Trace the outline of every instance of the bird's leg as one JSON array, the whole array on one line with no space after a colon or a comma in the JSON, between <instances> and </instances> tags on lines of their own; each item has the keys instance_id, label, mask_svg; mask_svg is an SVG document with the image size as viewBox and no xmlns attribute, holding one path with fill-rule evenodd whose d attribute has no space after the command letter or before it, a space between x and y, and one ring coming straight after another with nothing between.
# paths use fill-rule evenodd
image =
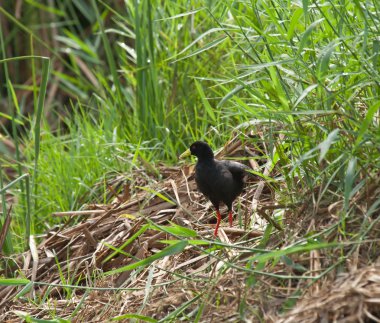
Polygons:
<instances>
[{"instance_id":1,"label":"bird's leg","mask_svg":"<svg viewBox=\"0 0 380 323\"><path fill-rule=\"evenodd\" d=\"M229 220L229 226L232 227L233 223L232 210L229 210L228 216Z\"/></svg>"},{"instance_id":2,"label":"bird's leg","mask_svg":"<svg viewBox=\"0 0 380 323\"><path fill-rule=\"evenodd\" d=\"M221 215L218 208L217 210L216 208L217 221L214 233L215 238L216 237L218 233L218 229L221 221Z\"/></svg>"}]
</instances>

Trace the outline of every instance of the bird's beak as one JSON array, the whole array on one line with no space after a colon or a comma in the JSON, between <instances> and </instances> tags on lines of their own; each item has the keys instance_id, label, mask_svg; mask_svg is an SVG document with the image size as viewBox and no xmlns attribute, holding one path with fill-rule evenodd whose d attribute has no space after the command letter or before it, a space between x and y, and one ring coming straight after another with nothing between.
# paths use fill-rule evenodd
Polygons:
<instances>
[{"instance_id":1,"label":"bird's beak","mask_svg":"<svg viewBox=\"0 0 380 323\"><path fill-rule=\"evenodd\" d=\"M191 155L191 153L190 149L188 149L178 157L180 158L178 159L183 159Z\"/></svg>"}]
</instances>

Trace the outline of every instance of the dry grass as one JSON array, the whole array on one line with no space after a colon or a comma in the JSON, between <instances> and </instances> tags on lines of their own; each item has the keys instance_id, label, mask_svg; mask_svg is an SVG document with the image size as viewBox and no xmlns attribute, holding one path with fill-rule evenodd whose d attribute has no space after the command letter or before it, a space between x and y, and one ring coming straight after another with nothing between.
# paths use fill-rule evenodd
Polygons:
<instances>
[{"instance_id":1,"label":"dry grass","mask_svg":"<svg viewBox=\"0 0 380 323\"><path fill-rule=\"evenodd\" d=\"M106 205L89 205L85 211L56 214L52 216L82 217L81 221L73 226L70 219L65 226L49 231L37 247L14 258L19 277L26 277L34 282L33 288L19 298L15 297L22 288L11 286L0 288L0 322L18 322L23 312L41 320L56 317L71 319L76 322L98 322L126 314L136 313L159 320L190 316L192 322L197 312L201 322L271 321L276 322L360 322L379 321L380 285L379 267L370 261L378 257L378 223L376 218L366 220L372 223L369 240L360 245L346 243L349 236L360 230L364 214L379 192L377 180L366 193L357 194L353 200L357 216L347 221L346 236L341 235L335 228L342 205L340 201L315 206L305 194L305 204L281 206L273 189L254 176L249 179L245 192L235 205L235 210L239 209L240 227L221 227L219 248L212 235L213 211L210 204L196 190L191 166L177 167L160 167L161 180L135 172L136 181L127 183L121 176L109 185L109 194L114 196L114 202ZM167 227L171 222L196 231L196 240L210 241L205 245L188 244L182 252L158 259L150 265L105 276L101 273L123 267L162 251L168 245L162 240L175 240L176 236L154 225ZM338 241L343 243L335 248L315 249L308 252L292 253L278 259L265 262L263 268L258 268L249 261L256 254L255 248L265 248L269 252L289 247L313 232L323 232L324 241ZM243 158L254 168L260 167L253 159L256 153L255 147L244 146L240 141L234 140L226 145L219 155ZM284 231L274 230L266 244L262 246L262 237L267 223L261 216L271 217L278 210L283 210ZM287 303L297 291L303 291L301 296L291 311L281 315ZM117 197L115 191L122 186L124 193ZM126 247L124 242L136 235ZM149 184L149 190L137 188ZM279 192L285 183L277 183ZM264 173L270 169L264 162Z\"/></svg>"},{"instance_id":2,"label":"dry grass","mask_svg":"<svg viewBox=\"0 0 380 323\"><path fill-rule=\"evenodd\" d=\"M275 321L284 323L295 322L379 322L380 314L380 264L378 263L371 266L367 266L352 272L339 274L337 278L332 282L326 282L320 291L312 295L308 295L298 302L297 306L282 318Z\"/></svg>"}]
</instances>

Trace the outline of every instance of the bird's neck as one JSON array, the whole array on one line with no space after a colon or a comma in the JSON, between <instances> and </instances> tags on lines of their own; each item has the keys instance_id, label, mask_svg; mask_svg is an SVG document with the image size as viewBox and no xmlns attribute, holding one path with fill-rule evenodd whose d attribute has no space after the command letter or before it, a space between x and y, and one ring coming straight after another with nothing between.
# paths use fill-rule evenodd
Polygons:
<instances>
[{"instance_id":1,"label":"bird's neck","mask_svg":"<svg viewBox=\"0 0 380 323\"><path fill-rule=\"evenodd\" d=\"M215 159L213 158L206 157L208 158L203 157L205 158L198 158L198 163L205 164L213 164L215 161Z\"/></svg>"}]
</instances>

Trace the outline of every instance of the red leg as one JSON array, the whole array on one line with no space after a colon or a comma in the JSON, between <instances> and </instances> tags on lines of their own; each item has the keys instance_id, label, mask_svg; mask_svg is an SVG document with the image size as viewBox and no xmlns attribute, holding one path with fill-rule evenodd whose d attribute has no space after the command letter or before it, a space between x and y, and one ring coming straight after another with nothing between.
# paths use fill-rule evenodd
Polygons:
<instances>
[{"instance_id":1,"label":"red leg","mask_svg":"<svg viewBox=\"0 0 380 323\"><path fill-rule=\"evenodd\" d=\"M232 211L233 210L229 211L228 218L229 216L229 224L231 228L233 224L233 222Z\"/></svg>"},{"instance_id":2,"label":"red leg","mask_svg":"<svg viewBox=\"0 0 380 323\"><path fill-rule=\"evenodd\" d=\"M218 233L218 229L221 221L221 215L218 209L216 211L217 219L217 223L215 228L214 235L216 237Z\"/></svg>"}]
</instances>

